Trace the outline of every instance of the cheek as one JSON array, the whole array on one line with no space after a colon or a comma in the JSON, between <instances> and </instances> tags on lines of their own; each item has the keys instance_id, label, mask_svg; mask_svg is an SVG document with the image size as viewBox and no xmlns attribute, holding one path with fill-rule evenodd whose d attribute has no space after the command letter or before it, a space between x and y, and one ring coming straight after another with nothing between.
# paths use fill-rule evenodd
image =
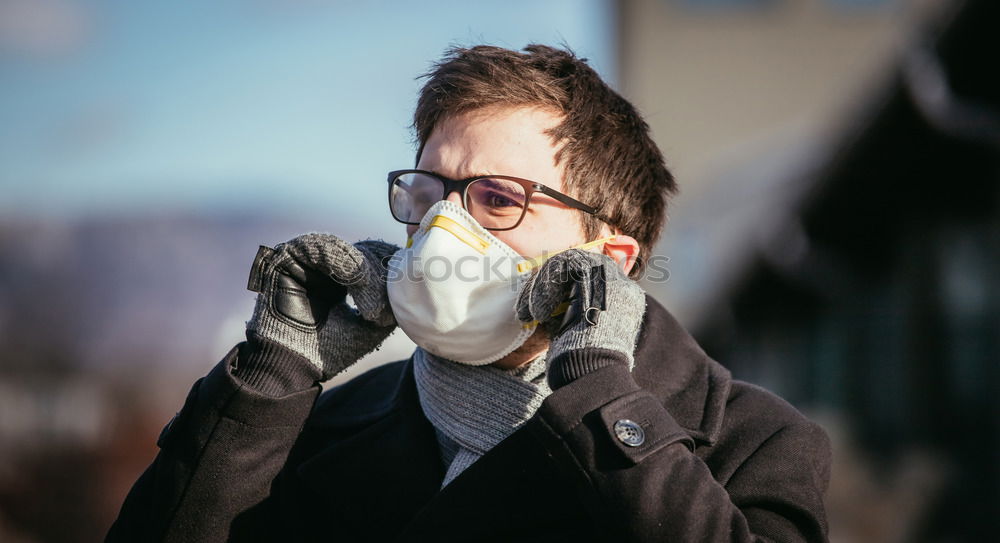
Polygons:
<instances>
[{"instance_id":1,"label":"cheek","mask_svg":"<svg viewBox=\"0 0 1000 543\"><path fill-rule=\"evenodd\" d=\"M531 253L531 237L522 235L519 231L520 227L512 231L499 231L493 232L493 235L509 246L515 251L522 256L530 257Z\"/></svg>"},{"instance_id":2,"label":"cheek","mask_svg":"<svg viewBox=\"0 0 1000 543\"><path fill-rule=\"evenodd\" d=\"M524 257L529 258L564 249L584 242L582 229L572 216L556 216L552 216L530 221L526 220L514 230L508 231L495 232L496 237L503 241Z\"/></svg>"}]
</instances>

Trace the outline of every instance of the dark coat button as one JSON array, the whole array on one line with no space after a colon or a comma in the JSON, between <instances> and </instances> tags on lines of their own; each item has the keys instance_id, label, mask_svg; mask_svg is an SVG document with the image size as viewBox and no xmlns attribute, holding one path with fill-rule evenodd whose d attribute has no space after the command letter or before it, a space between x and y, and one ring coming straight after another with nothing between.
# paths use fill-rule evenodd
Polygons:
<instances>
[{"instance_id":1,"label":"dark coat button","mask_svg":"<svg viewBox=\"0 0 1000 543\"><path fill-rule=\"evenodd\" d=\"M613 429L618 440L630 447L637 447L643 444L645 440L645 436L644 431L640 425L628 419L622 419L615 422Z\"/></svg>"}]
</instances>

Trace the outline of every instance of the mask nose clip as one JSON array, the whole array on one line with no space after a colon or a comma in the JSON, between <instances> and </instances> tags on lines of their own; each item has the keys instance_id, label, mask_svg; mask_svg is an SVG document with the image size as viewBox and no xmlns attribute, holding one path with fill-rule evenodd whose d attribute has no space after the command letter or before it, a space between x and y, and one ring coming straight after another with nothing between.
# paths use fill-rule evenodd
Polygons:
<instances>
[{"instance_id":1,"label":"mask nose clip","mask_svg":"<svg viewBox=\"0 0 1000 543\"><path fill-rule=\"evenodd\" d=\"M481 254L486 254L487 250L490 246L490 242L467 228L450 217L443 215L435 215L427 226L427 231L435 227L441 228L455 236L459 240L475 250Z\"/></svg>"}]
</instances>

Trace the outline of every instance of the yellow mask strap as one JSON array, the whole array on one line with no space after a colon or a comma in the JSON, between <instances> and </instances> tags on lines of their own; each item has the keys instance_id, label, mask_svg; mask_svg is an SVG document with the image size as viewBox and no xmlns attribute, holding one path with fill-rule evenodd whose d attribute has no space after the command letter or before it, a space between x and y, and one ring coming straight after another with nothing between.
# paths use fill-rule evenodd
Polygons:
<instances>
[{"instance_id":1,"label":"yellow mask strap","mask_svg":"<svg viewBox=\"0 0 1000 543\"><path fill-rule=\"evenodd\" d=\"M564 249L551 253L528 259L517 264L517 270L520 274L531 270L541 265L547 260L555 255L570 249L582 249L586 250L605 243L615 238L617 236L609 236Z\"/></svg>"},{"instance_id":2,"label":"yellow mask strap","mask_svg":"<svg viewBox=\"0 0 1000 543\"><path fill-rule=\"evenodd\" d=\"M553 311L549 317L554 317L559 315L563 313L567 310L569 306L569 302L565 301L558 305ZM536 327L540 324L540 320L534 320L534 321L523 323L522 326L523 329L528 329Z\"/></svg>"}]
</instances>

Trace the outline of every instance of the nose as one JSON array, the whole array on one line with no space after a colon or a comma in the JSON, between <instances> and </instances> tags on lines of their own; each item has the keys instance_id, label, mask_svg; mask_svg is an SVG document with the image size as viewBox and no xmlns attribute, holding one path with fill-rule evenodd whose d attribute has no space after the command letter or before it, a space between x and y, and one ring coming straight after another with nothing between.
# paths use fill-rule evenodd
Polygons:
<instances>
[{"instance_id":1,"label":"nose","mask_svg":"<svg viewBox=\"0 0 1000 543\"><path fill-rule=\"evenodd\" d=\"M463 207L462 196L460 191L455 190L446 195L444 199L451 202L460 207ZM406 231L408 237L412 237L417 230L419 225L407 225Z\"/></svg>"},{"instance_id":2,"label":"nose","mask_svg":"<svg viewBox=\"0 0 1000 543\"><path fill-rule=\"evenodd\" d=\"M463 205L461 192L456 190L448 194L445 199L461 207Z\"/></svg>"}]
</instances>

